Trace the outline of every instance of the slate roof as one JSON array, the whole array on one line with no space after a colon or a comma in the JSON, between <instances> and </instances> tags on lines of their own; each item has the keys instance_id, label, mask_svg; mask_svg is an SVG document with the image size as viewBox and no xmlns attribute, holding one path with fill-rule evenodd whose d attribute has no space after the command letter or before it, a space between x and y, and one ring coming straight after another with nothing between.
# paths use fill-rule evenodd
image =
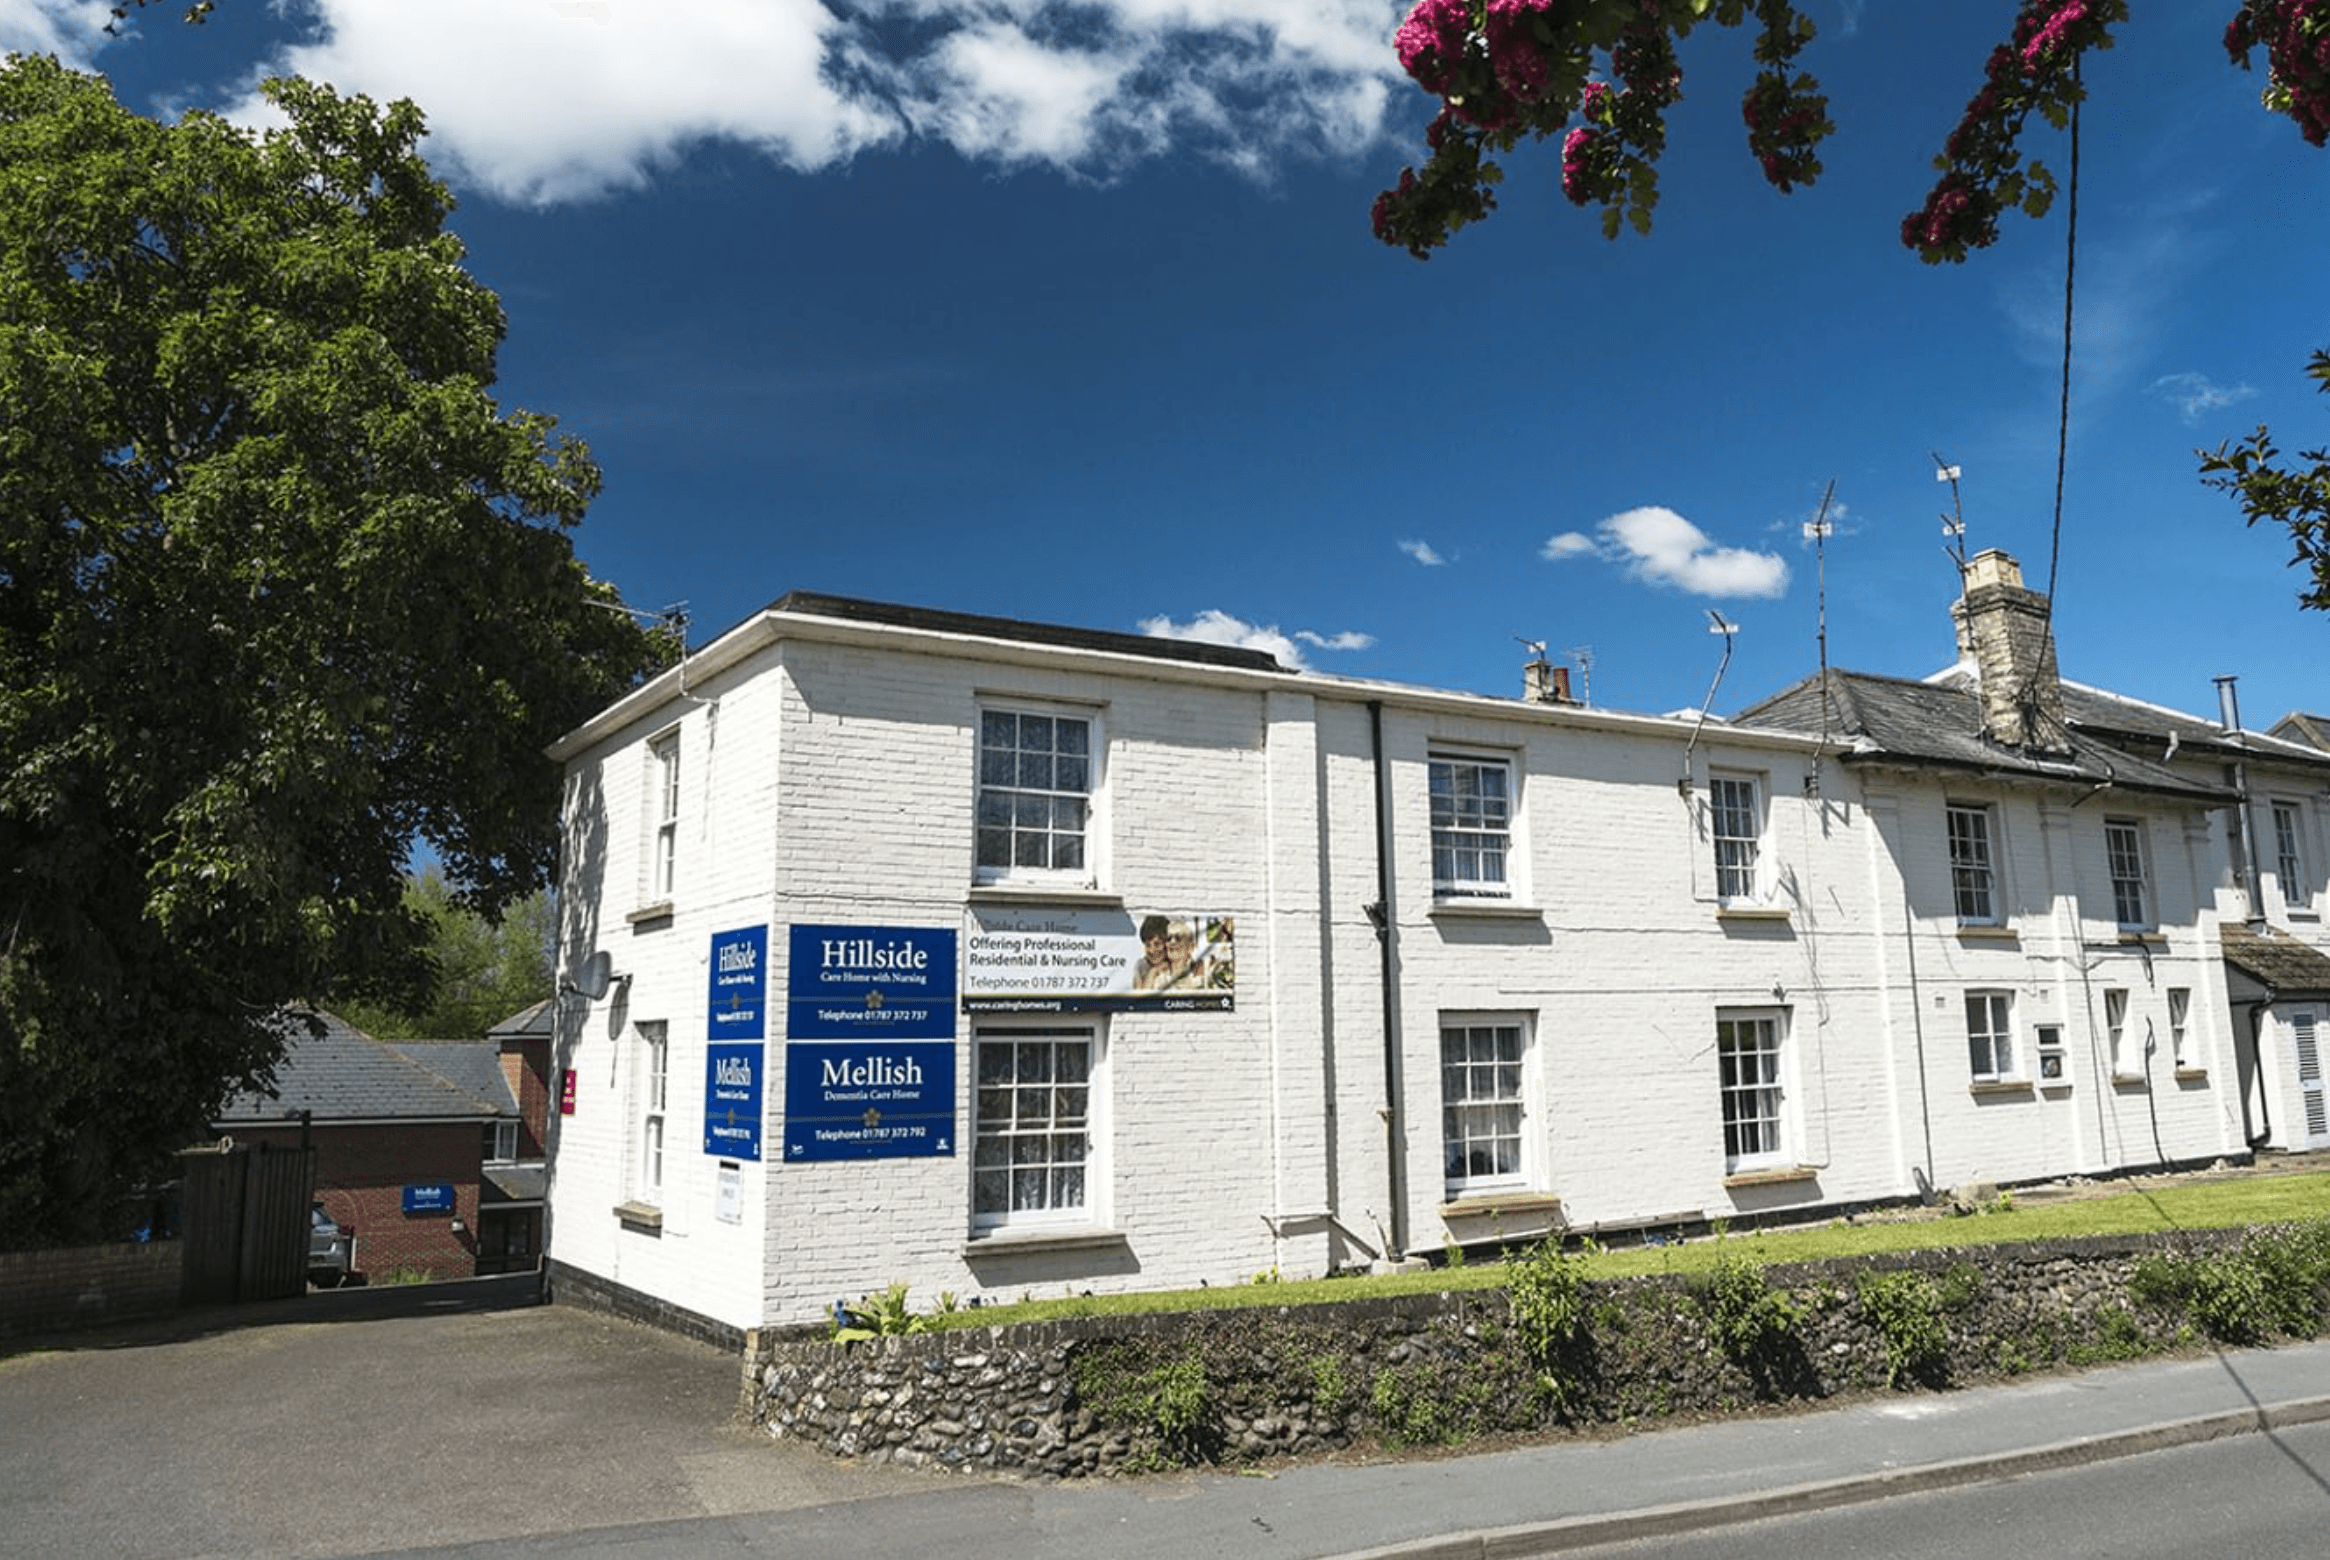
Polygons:
<instances>
[{"instance_id":1,"label":"slate roof","mask_svg":"<svg viewBox=\"0 0 2330 1560\"><path fill-rule=\"evenodd\" d=\"M481 1168L481 1206L539 1203L546 1199L548 1177L547 1166L537 1163L489 1164Z\"/></svg>"},{"instance_id":2,"label":"slate roof","mask_svg":"<svg viewBox=\"0 0 2330 1560\"><path fill-rule=\"evenodd\" d=\"M2132 739L2146 746L2159 742L2165 751L2172 742L2176 752L2202 754L2228 759L2263 758L2319 766L2330 772L2330 750L2318 751L2282 729L2299 716L2286 718L2269 733L2246 730L2229 734L2217 722L2066 680L2061 684L2066 718L2077 728L2108 739ZM1945 676L1965 675L1955 669Z\"/></svg>"},{"instance_id":3,"label":"slate roof","mask_svg":"<svg viewBox=\"0 0 2330 1560\"><path fill-rule=\"evenodd\" d=\"M522 1038L550 1038L554 1032L555 998L547 998L491 1026L487 1033L489 1039Z\"/></svg>"},{"instance_id":4,"label":"slate roof","mask_svg":"<svg viewBox=\"0 0 2330 1560\"><path fill-rule=\"evenodd\" d=\"M2284 740L2305 745L2330 753L2330 715L2291 712L2271 728L2271 734Z\"/></svg>"},{"instance_id":5,"label":"slate roof","mask_svg":"<svg viewBox=\"0 0 2330 1560\"><path fill-rule=\"evenodd\" d=\"M2067 753L2026 753L1983 737L1978 696L1968 679L1950 673L1924 682L1833 670L1806 679L1734 716L1734 722L1833 737L1844 749L1845 762L1904 762L1950 770L2084 786L2107 785L2208 805L2224 805L2236 799L2230 790L2191 779L2089 735L2074 720Z\"/></svg>"},{"instance_id":6,"label":"slate roof","mask_svg":"<svg viewBox=\"0 0 2330 1560\"><path fill-rule=\"evenodd\" d=\"M2254 929L2238 925L2223 926L2220 937L2224 961L2282 994L2330 993L2330 956L2306 943L2270 928Z\"/></svg>"},{"instance_id":7,"label":"slate roof","mask_svg":"<svg viewBox=\"0 0 2330 1560\"><path fill-rule=\"evenodd\" d=\"M1094 650L1148 658L1269 672L1285 670L1270 653L1249 648L1073 627L867 600L809 591L793 591L773 602L766 610L881 624L918 630Z\"/></svg>"},{"instance_id":8,"label":"slate roof","mask_svg":"<svg viewBox=\"0 0 2330 1560\"><path fill-rule=\"evenodd\" d=\"M501 1069L496 1043L488 1041L381 1042L321 1009L284 1014L278 1021L288 1036L286 1052L275 1073L273 1094L247 1092L230 1099L213 1120L220 1126L242 1123L278 1124L307 1110L315 1123L382 1120L484 1120L517 1115L517 1105Z\"/></svg>"}]
</instances>

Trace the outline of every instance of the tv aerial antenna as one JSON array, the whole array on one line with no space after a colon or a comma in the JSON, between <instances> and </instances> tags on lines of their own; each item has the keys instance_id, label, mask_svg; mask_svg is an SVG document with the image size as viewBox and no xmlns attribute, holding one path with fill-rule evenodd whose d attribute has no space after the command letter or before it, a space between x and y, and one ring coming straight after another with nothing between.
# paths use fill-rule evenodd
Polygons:
<instances>
[{"instance_id":1,"label":"tv aerial antenna","mask_svg":"<svg viewBox=\"0 0 2330 1560\"><path fill-rule=\"evenodd\" d=\"M1570 648L1564 653L1578 666L1580 674L1579 701L1581 705L1591 706L1590 687L1590 676L1595 657L1593 647L1589 644L1581 644Z\"/></svg>"},{"instance_id":2,"label":"tv aerial antenna","mask_svg":"<svg viewBox=\"0 0 2330 1560\"><path fill-rule=\"evenodd\" d=\"M1931 453L1936 469L1936 480L1950 484L1952 499L1952 511L1941 516L1942 531L1945 538L1945 549L1962 575L1966 567L1966 528L1962 512L1960 485L1962 471L1960 466L1946 462L1938 453Z\"/></svg>"},{"instance_id":3,"label":"tv aerial antenna","mask_svg":"<svg viewBox=\"0 0 2330 1560\"><path fill-rule=\"evenodd\" d=\"M1721 658L1695 723L1683 757L1683 774L1678 783L1678 790L1687 797L1692 787L1691 759L1733 654L1735 637L1741 628L1714 609L1705 610L1709 623L1708 632L1722 637L1724 642Z\"/></svg>"}]
</instances>

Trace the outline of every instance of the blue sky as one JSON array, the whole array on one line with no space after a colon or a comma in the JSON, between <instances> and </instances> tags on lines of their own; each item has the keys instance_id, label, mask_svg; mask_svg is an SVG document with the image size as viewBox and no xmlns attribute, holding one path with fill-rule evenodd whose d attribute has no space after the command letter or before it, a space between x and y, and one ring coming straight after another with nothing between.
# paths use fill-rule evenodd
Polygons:
<instances>
[{"instance_id":1,"label":"blue sky","mask_svg":"<svg viewBox=\"0 0 2330 1560\"><path fill-rule=\"evenodd\" d=\"M2064 251L2063 205L1960 268L1926 268L1895 237L2014 8L2007 0L1805 0L1837 130L1818 186L1781 198L1760 180L1738 125L1748 39L1712 28L1688 40L1654 234L1610 242L1560 195L1555 147L1510 157L1501 212L1422 265L1369 236L1370 200L1418 155L1432 104L1400 76L1388 42L1402 7L1376 0L494 0L225 0L202 29L157 4L115 42L88 0L0 0L0 48L44 48L107 74L134 109L236 108L259 75L288 68L425 109L473 266L510 312L500 394L586 438L608 478L576 545L637 606L685 603L700 639L794 588L1123 630L1194 632L1266 645L1322 671L1513 694L1526 638L1590 652L1593 702L1638 711L1697 706L1720 658L1706 609L1742 625L1717 710L1772 693L1818 666L1821 573L1832 664L1921 676L1952 657L1937 452L1961 468L1969 545L2012 551L2037 589L2050 579ZM2199 486L2193 452L2271 422L2286 450L2330 444L2330 403L2301 371L2330 337L2330 157L2256 105L2263 75L2233 71L2217 43L2231 0L2143 8L2090 70L2081 164L2074 387L2055 598L2066 675L2200 713L2214 710L2213 675L2237 673L2249 724L2330 705L2330 616L2297 610L2286 534L2246 530L2232 502ZM1822 568L1801 533L1833 480L1835 530ZM2068 148L2042 125L2033 146L2061 174Z\"/></svg>"}]
</instances>

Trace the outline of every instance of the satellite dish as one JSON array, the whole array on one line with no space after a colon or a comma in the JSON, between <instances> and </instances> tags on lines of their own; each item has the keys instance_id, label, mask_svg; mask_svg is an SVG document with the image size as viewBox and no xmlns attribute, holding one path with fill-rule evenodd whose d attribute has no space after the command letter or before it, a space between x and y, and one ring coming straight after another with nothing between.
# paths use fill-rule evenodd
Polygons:
<instances>
[{"instance_id":1,"label":"satellite dish","mask_svg":"<svg viewBox=\"0 0 2330 1560\"><path fill-rule=\"evenodd\" d=\"M611 953L601 950L595 952L576 969L566 988L595 1002L604 997L610 989L613 978Z\"/></svg>"}]
</instances>

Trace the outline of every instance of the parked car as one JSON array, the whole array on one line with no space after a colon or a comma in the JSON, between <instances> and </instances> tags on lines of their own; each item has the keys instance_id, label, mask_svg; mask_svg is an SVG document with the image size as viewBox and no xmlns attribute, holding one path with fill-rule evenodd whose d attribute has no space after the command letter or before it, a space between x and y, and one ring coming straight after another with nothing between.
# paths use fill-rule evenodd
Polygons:
<instances>
[{"instance_id":1,"label":"parked car","mask_svg":"<svg viewBox=\"0 0 2330 1560\"><path fill-rule=\"evenodd\" d=\"M328 1213L320 1202L311 1203L311 1230L307 1269L307 1281L321 1287L337 1287L350 1279L354 1230L340 1226Z\"/></svg>"}]
</instances>

